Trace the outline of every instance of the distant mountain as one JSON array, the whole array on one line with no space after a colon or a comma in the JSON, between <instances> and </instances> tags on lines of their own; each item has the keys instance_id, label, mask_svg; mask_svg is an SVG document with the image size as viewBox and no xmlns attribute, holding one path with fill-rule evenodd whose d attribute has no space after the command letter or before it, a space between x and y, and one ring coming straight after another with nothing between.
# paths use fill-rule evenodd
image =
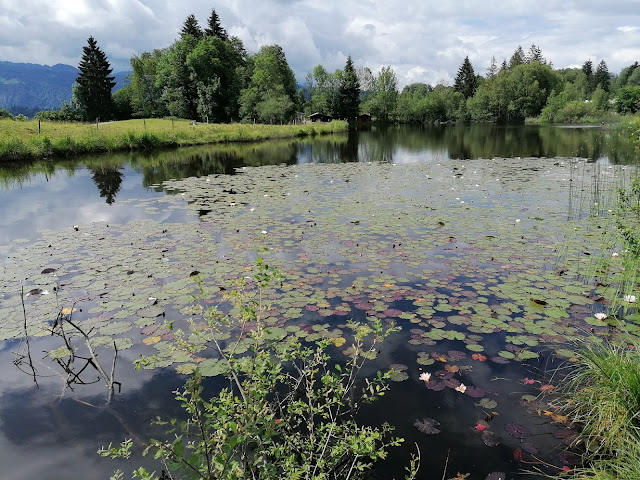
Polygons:
<instances>
[{"instance_id":1,"label":"distant mountain","mask_svg":"<svg viewBox=\"0 0 640 480\"><path fill-rule=\"evenodd\" d=\"M77 68L69 65L59 64L52 66L24 63L16 63L4 61L0 61L0 107L8 110L15 115L22 113L27 116L32 116L39 111L58 109L63 103L71 100L72 87L79 72ZM125 85L125 76L131 72L118 72L114 74L117 83L114 92Z\"/></svg>"}]
</instances>

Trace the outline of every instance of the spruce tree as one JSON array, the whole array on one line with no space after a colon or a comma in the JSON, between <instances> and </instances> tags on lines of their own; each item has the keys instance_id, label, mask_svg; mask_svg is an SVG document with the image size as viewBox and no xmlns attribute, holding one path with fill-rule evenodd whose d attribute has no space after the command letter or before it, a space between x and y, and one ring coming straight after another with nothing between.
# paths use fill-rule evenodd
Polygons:
<instances>
[{"instance_id":1,"label":"spruce tree","mask_svg":"<svg viewBox=\"0 0 640 480\"><path fill-rule=\"evenodd\" d=\"M459 69L455 80L454 89L463 94L466 99L473 96L477 88L478 81L473 68L467 55Z\"/></svg>"},{"instance_id":2,"label":"spruce tree","mask_svg":"<svg viewBox=\"0 0 640 480\"><path fill-rule=\"evenodd\" d=\"M510 70L519 65L521 65L525 63L526 57L524 53L524 51L521 46L518 46L514 53L510 59L509 64L509 68Z\"/></svg>"},{"instance_id":3,"label":"spruce tree","mask_svg":"<svg viewBox=\"0 0 640 480\"><path fill-rule=\"evenodd\" d=\"M228 35L225 29L221 25L220 19L214 8L211 13L207 22L207 27L205 30L205 34L208 36L214 36L222 40L228 40Z\"/></svg>"},{"instance_id":4,"label":"spruce tree","mask_svg":"<svg viewBox=\"0 0 640 480\"><path fill-rule=\"evenodd\" d=\"M498 72L498 68L495 57L493 55L491 60L490 65L487 70L487 78L492 78L496 76Z\"/></svg>"},{"instance_id":5,"label":"spruce tree","mask_svg":"<svg viewBox=\"0 0 640 480\"><path fill-rule=\"evenodd\" d=\"M608 71L608 68L604 60L601 60L596 69L594 76L594 82L593 82L596 87L600 85L605 92L609 92L610 88L610 75Z\"/></svg>"},{"instance_id":6,"label":"spruce tree","mask_svg":"<svg viewBox=\"0 0 640 480\"><path fill-rule=\"evenodd\" d=\"M181 32L181 36L183 37L187 35L191 36L197 40L201 38L203 34L202 30L199 25L197 20L193 14L190 14L185 20L182 27Z\"/></svg>"},{"instance_id":7,"label":"spruce tree","mask_svg":"<svg viewBox=\"0 0 640 480\"><path fill-rule=\"evenodd\" d=\"M526 57L526 63L537 62L541 64L546 64L546 61L543 56L540 48L533 43L530 48Z\"/></svg>"},{"instance_id":8,"label":"spruce tree","mask_svg":"<svg viewBox=\"0 0 640 480\"><path fill-rule=\"evenodd\" d=\"M581 69L584 74L585 74L587 83L587 94L591 93L595 88L593 73L593 65L591 60L589 58L583 65Z\"/></svg>"},{"instance_id":9,"label":"spruce tree","mask_svg":"<svg viewBox=\"0 0 640 480\"><path fill-rule=\"evenodd\" d=\"M355 120L359 113L360 101L360 84L350 55L348 58L340 81L338 97L338 113L339 117L349 120Z\"/></svg>"},{"instance_id":10,"label":"spruce tree","mask_svg":"<svg viewBox=\"0 0 640 480\"><path fill-rule=\"evenodd\" d=\"M113 103L111 91L115 85L115 77L111 76L112 70L106 56L97 45L96 41L92 36L88 38L88 45L83 48L83 54L78 67L80 72L76 80L78 86L75 91L78 102L84 112L84 117L89 120L100 118L104 120L110 117L113 111Z\"/></svg>"}]
</instances>

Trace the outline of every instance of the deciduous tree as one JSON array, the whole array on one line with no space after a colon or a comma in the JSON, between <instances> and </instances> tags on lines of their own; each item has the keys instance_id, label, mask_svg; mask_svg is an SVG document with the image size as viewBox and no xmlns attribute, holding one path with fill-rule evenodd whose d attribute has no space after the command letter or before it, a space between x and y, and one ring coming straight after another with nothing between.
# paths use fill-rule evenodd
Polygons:
<instances>
[{"instance_id":1,"label":"deciduous tree","mask_svg":"<svg viewBox=\"0 0 640 480\"><path fill-rule=\"evenodd\" d=\"M379 119L383 121L388 121L390 117L395 110L398 98L397 79L395 72L390 66L384 66L376 77L373 87L373 94L364 108Z\"/></svg>"},{"instance_id":2,"label":"deciduous tree","mask_svg":"<svg viewBox=\"0 0 640 480\"><path fill-rule=\"evenodd\" d=\"M157 49L152 52L144 52L131 58L130 63L133 71L129 88L131 92L131 106L133 115L137 117L162 117L168 113L166 108L162 100L162 92L163 86L157 83L157 73L158 63L166 51Z\"/></svg>"},{"instance_id":3,"label":"deciduous tree","mask_svg":"<svg viewBox=\"0 0 640 480\"><path fill-rule=\"evenodd\" d=\"M294 73L289 66L283 49L278 45L262 46L260 51L252 57L250 62L251 72L249 84L242 90L240 98L241 111L244 121L251 121L255 119L271 123L288 121L294 113L296 93L296 85Z\"/></svg>"}]
</instances>

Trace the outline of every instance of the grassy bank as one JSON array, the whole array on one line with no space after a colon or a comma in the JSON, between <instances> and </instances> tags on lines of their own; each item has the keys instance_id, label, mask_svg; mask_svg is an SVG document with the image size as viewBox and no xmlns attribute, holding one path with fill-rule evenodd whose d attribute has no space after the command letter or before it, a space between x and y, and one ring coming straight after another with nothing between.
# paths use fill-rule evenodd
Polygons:
<instances>
[{"instance_id":1,"label":"grassy bank","mask_svg":"<svg viewBox=\"0 0 640 480\"><path fill-rule=\"evenodd\" d=\"M576 443L583 451L583 467L575 470L567 477L573 480L597 480L640 479L640 339L640 314L639 310L640 288L640 175L636 171L628 188L618 188L618 199L610 229L621 265L616 271L600 278L605 309L603 320L612 326L604 337L594 336L576 349L575 362L569 368L569 373L560 386L567 402L564 408L572 423L580 432ZM626 117L618 128L640 147L640 117Z\"/></svg>"},{"instance_id":2,"label":"grassy bank","mask_svg":"<svg viewBox=\"0 0 640 480\"><path fill-rule=\"evenodd\" d=\"M232 142L241 142L293 137L300 137L345 131L348 127L346 122L336 121L325 123L298 125L204 124L193 125L186 120L156 119L140 119L97 124L50 122L41 122L39 134L37 121L19 122L2 119L0 123L0 160L10 160L118 151Z\"/></svg>"}]
</instances>

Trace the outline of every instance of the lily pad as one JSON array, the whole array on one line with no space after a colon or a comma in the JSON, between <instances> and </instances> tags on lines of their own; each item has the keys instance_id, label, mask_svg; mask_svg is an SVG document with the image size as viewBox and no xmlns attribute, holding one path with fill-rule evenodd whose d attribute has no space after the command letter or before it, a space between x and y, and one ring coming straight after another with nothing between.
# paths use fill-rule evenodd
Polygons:
<instances>
[{"instance_id":1,"label":"lily pad","mask_svg":"<svg viewBox=\"0 0 640 480\"><path fill-rule=\"evenodd\" d=\"M530 435L529 430L524 426L519 424L513 423L509 423L505 425L505 430L513 437L521 439L526 437Z\"/></svg>"},{"instance_id":2,"label":"lily pad","mask_svg":"<svg viewBox=\"0 0 640 480\"><path fill-rule=\"evenodd\" d=\"M479 403L476 404L476 405L485 409L489 410L493 409L497 407L497 402L494 400L487 398L482 398Z\"/></svg>"},{"instance_id":3,"label":"lily pad","mask_svg":"<svg viewBox=\"0 0 640 480\"><path fill-rule=\"evenodd\" d=\"M430 435L438 434L442 431L435 427L441 425L438 421L431 418L424 418L421 420L416 420L413 425L420 431L425 434Z\"/></svg>"}]
</instances>

